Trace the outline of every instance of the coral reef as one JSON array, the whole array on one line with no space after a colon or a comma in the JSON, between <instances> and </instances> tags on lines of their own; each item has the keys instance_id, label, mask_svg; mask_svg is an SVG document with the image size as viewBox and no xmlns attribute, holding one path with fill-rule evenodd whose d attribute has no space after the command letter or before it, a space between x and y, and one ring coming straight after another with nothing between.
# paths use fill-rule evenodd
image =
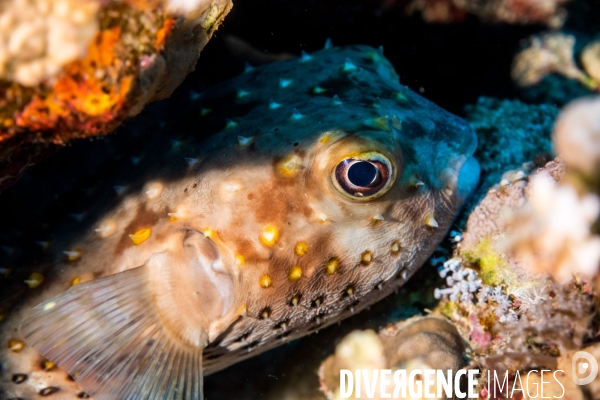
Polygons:
<instances>
[{"instance_id":1,"label":"coral reef","mask_svg":"<svg viewBox=\"0 0 600 400\"><path fill-rule=\"evenodd\" d=\"M581 56L586 71L582 71L575 61L574 56L575 37L561 32L552 32L530 37L528 46L522 50L515 56L511 73L512 78L518 85L525 87L537 85L548 75L555 74L577 81L590 90L595 91L600 91L600 82L597 78L598 74L597 67L600 57L597 43L590 43Z\"/></svg>"},{"instance_id":2,"label":"coral reef","mask_svg":"<svg viewBox=\"0 0 600 400\"><path fill-rule=\"evenodd\" d=\"M437 369L457 371L464 366L463 355L465 344L453 325L443 319L435 317L414 317L402 322L390 325L382 330L377 335L373 330L355 331L347 335L336 348L335 354L327 358L322 364L319 370L319 376L322 390L326 395L328 399L340 399L340 369L346 369L352 371L360 369L366 370L370 374L373 369L389 369L393 372L399 369L407 369L407 374L416 369ZM361 394L355 393L349 398L365 398L366 394L365 387L361 386ZM379 390L373 398L379 399Z\"/></svg>"},{"instance_id":3,"label":"coral reef","mask_svg":"<svg viewBox=\"0 0 600 400\"><path fill-rule=\"evenodd\" d=\"M510 169L529 157L532 161L536 152L549 146L548 123L529 128L530 140L511 142L516 149L502 153L503 148L509 149L509 142L490 140L497 136L508 140L502 126L521 121L520 128L527 132L527 117L504 113L516 105L484 98L470 112L475 129L485 141L479 153L485 174L498 180L469 214L463 233L451 233L455 249L452 256L431 259L445 283L434 290L435 299L441 299L432 314L449 318L468 345L465 355L468 360L468 368L483 371L479 384L480 398L514 398L511 393L494 386L500 382L487 381L487 372L507 377L508 387L524 388L523 397L534 397L542 380L541 369L556 371L558 378L544 387L544 394L573 399L596 398L600 392L600 378L584 387L573 382L578 377L571 365L575 353L582 350L600 356L600 346L591 343L598 335L596 316L600 260L600 240L596 226L600 212L598 177L600 154L598 149L599 101L597 97L578 100L564 108L556 119L553 130L554 148L562 156L545 163L546 157L527 163L517 170ZM320 376L330 398L335 398L334 376L327 375L328 368L355 368L343 357L354 357L352 351L344 351L349 344L359 348L357 337L348 336L338 347L336 354L324 362ZM394 351L382 345L379 351L385 358ZM488 126L477 126L477 121L487 121ZM445 350L451 351L455 346L445 343ZM489 118L495 108L496 115L506 118ZM522 106L525 112L532 106ZM499 123L499 129L489 129Z\"/></svg>"},{"instance_id":4,"label":"coral reef","mask_svg":"<svg viewBox=\"0 0 600 400\"><path fill-rule=\"evenodd\" d=\"M522 1L506 0L478 1L474 0L413 0L407 9L412 12L419 11L427 22L439 22L446 23L464 20L468 14L475 15L485 22L501 22L513 24L530 24L539 23L548 25L555 28L562 26L566 17L566 10L562 7L569 0L526 0Z\"/></svg>"},{"instance_id":5,"label":"coral reef","mask_svg":"<svg viewBox=\"0 0 600 400\"><path fill-rule=\"evenodd\" d=\"M594 229L600 210L600 202L597 195L598 157L598 99L582 99L566 107L557 119L553 133L556 151L562 156L516 181L507 181L491 189L470 215L454 258L447 261L439 269L440 276L446 278L446 288L436 289L436 297L443 298L436 310L450 318L471 346L470 365L493 371L509 371L511 385L520 380L519 374L541 367L553 370L564 370L562 382L569 398L578 399L600 389L597 382L583 389L572 382L571 357L597 335L594 319L598 286L594 284L600 268L600 238Z\"/></svg>"},{"instance_id":6,"label":"coral reef","mask_svg":"<svg viewBox=\"0 0 600 400\"><path fill-rule=\"evenodd\" d=\"M207 2L117 1L101 2L97 0L49 2L45 0L13 0L3 3L0 9L0 27L5 36L0 36L0 189L6 187L18 177L23 169L72 139L107 134L129 116L137 114L149 102L169 96L194 67L200 52L231 7L230 0L218 0Z\"/></svg>"}]
</instances>

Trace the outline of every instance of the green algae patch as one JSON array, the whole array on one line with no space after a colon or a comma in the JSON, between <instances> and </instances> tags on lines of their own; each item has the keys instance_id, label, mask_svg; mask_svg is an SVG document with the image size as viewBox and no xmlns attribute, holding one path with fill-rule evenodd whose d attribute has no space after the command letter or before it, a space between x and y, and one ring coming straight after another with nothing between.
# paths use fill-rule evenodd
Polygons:
<instances>
[{"instance_id":1,"label":"green algae patch","mask_svg":"<svg viewBox=\"0 0 600 400\"><path fill-rule=\"evenodd\" d=\"M511 270L506 261L496 249L493 240L489 237L484 237L472 248L463 250L461 254L464 260L469 264L477 266L479 270L479 274L484 284L489 285L499 285L503 284L508 285L516 281L516 276Z\"/></svg>"}]
</instances>

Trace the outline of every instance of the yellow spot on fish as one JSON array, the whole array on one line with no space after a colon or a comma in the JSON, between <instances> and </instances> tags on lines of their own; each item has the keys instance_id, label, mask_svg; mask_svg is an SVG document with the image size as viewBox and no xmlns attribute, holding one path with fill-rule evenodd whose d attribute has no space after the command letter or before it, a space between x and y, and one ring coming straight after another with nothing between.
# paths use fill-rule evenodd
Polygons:
<instances>
[{"instance_id":1,"label":"yellow spot on fish","mask_svg":"<svg viewBox=\"0 0 600 400\"><path fill-rule=\"evenodd\" d=\"M335 257L333 257L329 259L329 260L326 264L325 269L327 274L331 275L335 274L338 270L340 265L339 260Z\"/></svg>"},{"instance_id":2,"label":"yellow spot on fish","mask_svg":"<svg viewBox=\"0 0 600 400\"><path fill-rule=\"evenodd\" d=\"M96 229L95 228L95 232L97 232L101 238L106 238L112 235L116 231L117 227L117 223L111 220L109 220L104 222Z\"/></svg>"},{"instance_id":3,"label":"yellow spot on fish","mask_svg":"<svg viewBox=\"0 0 600 400\"><path fill-rule=\"evenodd\" d=\"M332 137L331 133L328 132L321 137L320 141L324 144L329 142L332 138Z\"/></svg>"},{"instance_id":4,"label":"yellow spot on fish","mask_svg":"<svg viewBox=\"0 0 600 400\"><path fill-rule=\"evenodd\" d=\"M206 238L214 238L217 232L210 228L205 228L207 229L204 229L203 233Z\"/></svg>"},{"instance_id":5,"label":"yellow spot on fish","mask_svg":"<svg viewBox=\"0 0 600 400\"><path fill-rule=\"evenodd\" d=\"M43 282L44 278L42 274L35 272L33 272L29 277L28 279L24 281L29 287L30 288L35 288L39 286Z\"/></svg>"},{"instance_id":6,"label":"yellow spot on fish","mask_svg":"<svg viewBox=\"0 0 600 400\"><path fill-rule=\"evenodd\" d=\"M434 214L431 214L427 216L424 221L425 225L429 226L433 228L437 228L439 226L433 215Z\"/></svg>"},{"instance_id":7,"label":"yellow spot on fish","mask_svg":"<svg viewBox=\"0 0 600 400\"><path fill-rule=\"evenodd\" d=\"M8 349L13 352L17 353L24 349L24 342L20 340L14 339L10 339L8 342Z\"/></svg>"},{"instance_id":8,"label":"yellow spot on fish","mask_svg":"<svg viewBox=\"0 0 600 400\"><path fill-rule=\"evenodd\" d=\"M281 174L287 177L295 177L299 171L302 167L300 164L300 159L297 155L293 154L285 158L277 164L277 168Z\"/></svg>"},{"instance_id":9,"label":"yellow spot on fish","mask_svg":"<svg viewBox=\"0 0 600 400\"><path fill-rule=\"evenodd\" d=\"M263 319L268 319L270 316L270 311L269 309L265 309L261 312L260 317Z\"/></svg>"},{"instance_id":10,"label":"yellow spot on fish","mask_svg":"<svg viewBox=\"0 0 600 400\"><path fill-rule=\"evenodd\" d=\"M0 308L0 322L3 322L8 316L8 310L4 308Z\"/></svg>"},{"instance_id":11,"label":"yellow spot on fish","mask_svg":"<svg viewBox=\"0 0 600 400\"><path fill-rule=\"evenodd\" d=\"M295 247L295 254L299 256L305 256L308 250L308 245L306 242L302 241L300 242L298 242Z\"/></svg>"},{"instance_id":12,"label":"yellow spot on fish","mask_svg":"<svg viewBox=\"0 0 600 400\"><path fill-rule=\"evenodd\" d=\"M52 370L55 366L55 365L52 361L48 360L45 360L41 362L41 367L44 371L48 371Z\"/></svg>"},{"instance_id":13,"label":"yellow spot on fish","mask_svg":"<svg viewBox=\"0 0 600 400\"><path fill-rule=\"evenodd\" d=\"M264 244L268 246L272 246L278 239L279 233L276 227L275 227L271 225L266 225L260 235L261 240Z\"/></svg>"},{"instance_id":14,"label":"yellow spot on fish","mask_svg":"<svg viewBox=\"0 0 600 400\"><path fill-rule=\"evenodd\" d=\"M293 282L294 282L298 280L302 277L302 268L298 265L292 265L288 273L288 279Z\"/></svg>"},{"instance_id":15,"label":"yellow spot on fish","mask_svg":"<svg viewBox=\"0 0 600 400\"><path fill-rule=\"evenodd\" d=\"M391 246L390 249L392 254L395 255L399 253L401 249L401 246L399 242L398 241L394 241Z\"/></svg>"},{"instance_id":16,"label":"yellow spot on fish","mask_svg":"<svg viewBox=\"0 0 600 400\"><path fill-rule=\"evenodd\" d=\"M71 282L71 286L74 286L80 283L81 282L81 278L79 277L74 278Z\"/></svg>"},{"instance_id":17,"label":"yellow spot on fish","mask_svg":"<svg viewBox=\"0 0 600 400\"><path fill-rule=\"evenodd\" d=\"M56 302L52 301L52 302L47 303L43 306L43 310L46 311L53 309L56 305Z\"/></svg>"},{"instance_id":18,"label":"yellow spot on fish","mask_svg":"<svg viewBox=\"0 0 600 400\"><path fill-rule=\"evenodd\" d=\"M364 122L365 125L375 128L390 132L392 131L388 124L388 118L387 116L383 116L381 117L366 119Z\"/></svg>"},{"instance_id":19,"label":"yellow spot on fish","mask_svg":"<svg viewBox=\"0 0 600 400\"><path fill-rule=\"evenodd\" d=\"M315 86L312 90L313 93L318 94L324 93L328 90L319 86Z\"/></svg>"},{"instance_id":20,"label":"yellow spot on fish","mask_svg":"<svg viewBox=\"0 0 600 400\"><path fill-rule=\"evenodd\" d=\"M241 305L238 309L238 315L244 317L247 315L247 306L245 305Z\"/></svg>"},{"instance_id":21,"label":"yellow spot on fish","mask_svg":"<svg viewBox=\"0 0 600 400\"><path fill-rule=\"evenodd\" d=\"M377 224L383 221L384 221L384 219L383 215L379 214L372 217L373 223L373 224Z\"/></svg>"},{"instance_id":22,"label":"yellow spot on fish","mask_svg":"<svg viewBox=\"0 0 600 400\"><path fill-rule=\"evenodd\" d=\"M149 184L145 193L148 198L150 199L154 199L158 197L159 197L162 192L163 188L163 184L156 182Z\"/></svg>"},{"instance_id":23,"label":"yellow spot on fish","mask_svg":"<svg viewBox=\"0 0 600 400\"><path fill-rule=\"evenodd\" d=\"M373 257L373 255L372 251L366 251L361 254L361 264L365 265L369 265L372 261Z\"/></svg>"},{"instance_id":24,"label":"yellow spot on fish","mask_svg":"<svg viewBox=\"0 0 600 400\"><path fill-rule=\"evenodd\" d=\"M346 288L345 293L350 296L354 294L354 289L351 285L350 287Z\"/></svg>"},{"instance_id":25,"label":"yellow spot on fish","mask_svg":"<svg viewBox=\"0 0 600 400\"><path fill-rule=\"evenodd\" d=\"M151 233L151 229L149 228L144 228L137 231L133 234L129 235L134 245L138 245L144 242L150 237Z\"/></svg>"},{"instance_id":26,"label":"yellow spot on fish","mask_svg":"<svg viewBox=\"0 0 600 400\"><path fill-rule=\"evenodd\" d=\"M246 262L244 256L239 254L235 256L235 262L236 266L240 267L245 265Z\"/></svg>"},{"instance_id":27,"label":"yellow spot on fish","mask_svg":"<svg viewBox=\"0 0 600 400\"><path fill-rule=\"evenodd\" d=\"M63 255L64 253L67 257L68 261L74 261L78 260L81 256L82 255L82 251L79 249L72 249L74 250L64 251L63 250Z\"/></svg>"},{"instance_id":28,"label":"yellow spot on fish","mask_svg":"<svg viewBox=\"0 0 600 400\"><path fill-rule=\"evenodd\" d=\"M267 274L263 274L259 279L260 286L263 288L267 288L271 286L272 284L272 280L270 276Z\"/></svg>"}]
</instances>

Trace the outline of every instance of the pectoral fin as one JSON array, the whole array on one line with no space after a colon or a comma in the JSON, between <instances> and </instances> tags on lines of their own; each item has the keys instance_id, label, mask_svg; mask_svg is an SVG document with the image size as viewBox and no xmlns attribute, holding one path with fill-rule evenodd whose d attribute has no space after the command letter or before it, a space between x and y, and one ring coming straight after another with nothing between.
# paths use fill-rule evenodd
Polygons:
<instances>
[{"instance_id":1,"label":"pectoral fin","mask_svg":"<svg viewBox=\"0 0 600 400\"><path fill-rule=\"evenodd\" d=\"M226 312L226 307L231 304L232 286L228 275L214 270L215 262L219 262L218 254L210 242L194 232L167 251L153 255L145 265L110 276L77 285L63 293L35 307L22 326L22 333L31 346L64 369L96 400L157 399L202 400L202 350L207 345L211 324Z\"/></svg>"}]
</instances>

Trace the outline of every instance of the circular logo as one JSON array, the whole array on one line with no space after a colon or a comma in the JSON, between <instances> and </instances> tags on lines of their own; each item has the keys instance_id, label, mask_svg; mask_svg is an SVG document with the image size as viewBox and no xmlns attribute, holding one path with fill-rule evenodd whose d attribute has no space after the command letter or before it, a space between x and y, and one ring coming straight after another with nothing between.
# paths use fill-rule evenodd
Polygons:
<instances>
[{"instance_id":1,"label":"circular logo","mask_svg":"<svg viewBox=\"0 0 600 400\"><path fill-rule=\"evenodd\" d=\"M579 351L574 354L572 360L572 373L573 381L578 385L584 385L588 384L593 381L596 377L598 373L599 368L598 363L594 357L589 353L583 351ZM580 378L581 376L585 376L587 374L586 378Z\"/></svg>"}]
</instances>

